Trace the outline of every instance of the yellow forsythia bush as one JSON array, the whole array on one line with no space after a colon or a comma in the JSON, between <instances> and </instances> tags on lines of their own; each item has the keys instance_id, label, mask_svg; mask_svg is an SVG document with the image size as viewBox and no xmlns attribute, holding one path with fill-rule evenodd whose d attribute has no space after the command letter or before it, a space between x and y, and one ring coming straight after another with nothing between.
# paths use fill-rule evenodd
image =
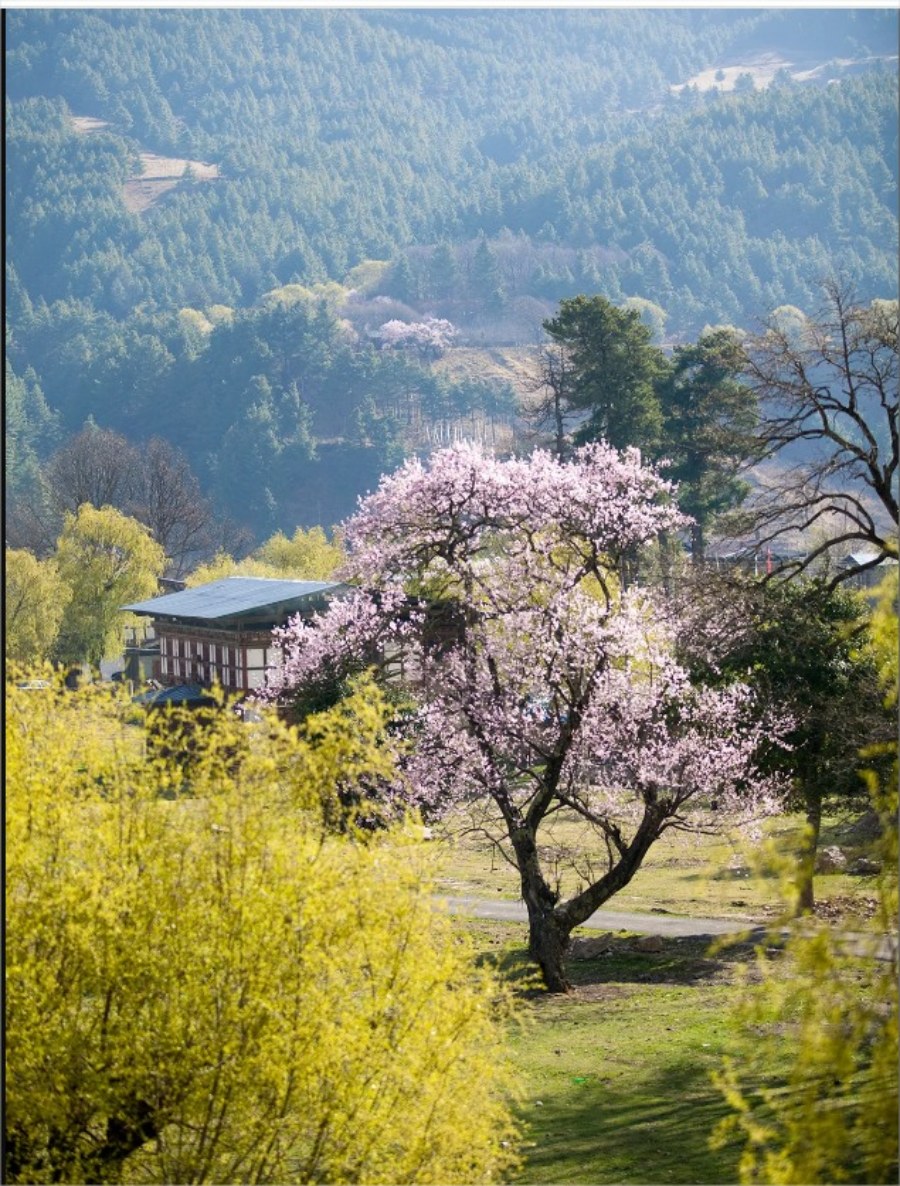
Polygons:
<instances>
[{"instance_id":1,"label":"yellow forsythia bush","mask_svg":"<svg viewBox=\"0 0 900 1186\"><path fill-rule=\"evenodd\" d=\"M95 687L70 693L55 687L7 688L7 1139L4 1181L168 1183L442 1183L495 1181L513 1166L515 1141L501 1028L507 1006L497 985L475 968L469 951L432 906L423 849L397 830L368 839L331 836L322 825L316 773L339 774L327 751L351 728L353 775L381 769L382 708L373 689L360 689L332 729L321 726L314 745L272 719L247 724L223 709L203 729L180 723L192 746L188 776L166 746L151 746L128 704Z\"/></svg>"},{"instance_id":2,"label":"yellow forsythia bush","mask_svg":"<svg viewBox=\"0 0 900 1186\"><path fill-rule=\"evenodd\" d=\"M732 1110L712 1135L712 1145L719 1148L735 1138L742 1146L738 1169L740 1183L788 1186L896 1183L898 1172L898 955L897 928L897 793L894 787L878 788L873 775L869 780L875 804L880 809L883 829L880 845L883 867L877 881L879 934L849 942L827 924L807 921L794 927L780 959L772 962L762 950L758 953L755 982L747 983L732 1020L749 1039L740 1062L728 1060L713 1078ZM873 959L870 949L879 943L881 958Z\"/></svg>"}]
</instances>

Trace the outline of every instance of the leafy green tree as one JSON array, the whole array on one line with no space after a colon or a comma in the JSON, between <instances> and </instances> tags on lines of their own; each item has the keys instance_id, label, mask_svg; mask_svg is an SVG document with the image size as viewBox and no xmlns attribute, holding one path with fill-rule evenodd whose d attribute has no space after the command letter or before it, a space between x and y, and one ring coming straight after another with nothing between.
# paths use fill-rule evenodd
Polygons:
<instances>
[{"instance_id":1,"label":"leafy green tree","mask_svg":"<svg viewBox=\"0 0 900 1186\"><path fill-rule=\"evenodd\" d=\"M459 283L459 270L454 250L448 242L442 242L433 249L428 265L428 285L431 296L440 299L444 299L454 295Z\"/></svg>"},{"instance_id":2,"label":"leafy green tree","mask_svg":"<svg viewBox=\"0 0 900 1186\"><path fill-rule=\"evenodd\" d=\"M27 550L7 548L5 552L5 590L4 611L5 659L25 664L36 663L49 658L57 638L66 606L73 593L61 577L55 559L40 560Z\"/></svg>"},{"instance_id":3,"label":"leafy green tree","mask_svg":"<svg viewBox=\"0 0 900 1186\"><path fill-rule=\"evenodd\" d=\"M664 419L662 450L673 463L666 474L679 483L679 506L694 519L691 530L691 551L695 562L704 557L706 528L716 515L740 505L750 487L738 476L741 467L755 449L751 434L756 422L756 400L752 390L739 379L744 357L737 335L730 328L718 327L702 335L695 345L676 347L671 367L657 387Z\"/></svg>"},{"instance_id":4,"label":"leafy green tree","mask_svg":"<svg viewBox=\"0 0 900 1186\"><path fill-rule=\"evenodd\" d=\"M683 654L698 677L717 684L737 679L747 682L756 694L758 707L788 712L792 723L785 737L789 747L765 746L757 757L762 766L790 778L797 804L805 813L808 828L800 854L797 875L797 910L801 913L814 910L814 866L823 811L828 803L846 811L860 808L866 801L865 786L859 775L859 753L862 747L879 745L893 736L894 724L885 707L879 672L879 652L874 648L866 604L855 594L816 580L778 583L705 573L689 583L683 594L688 621L682 636Z\"/></svg>"},{"instance_id":5,"label":"leafy green tree","mask_svg":"<svg viewBox=\"0 0 900 1186\"><path fill-rule=\"evenodd\" d=\"M5 463L4 478L7 497L20 495L37 480L40 459L49 451L57 431L57 418L51 413L35 373L29 368L22 377L16 375L8 358L5 365L5 428L4 451Z\"/></svg>"},{"instance_id":6,"label":"leafy green tree","mask_svg":"<svg viewBox=\"0 0 900 1186\"><path fill-rule=\"evenodd\" d=\"M486 239L482 236L473 256L471 270L471 286L475 297L483 303L485 308L495 311L501 307L503 302L503 287L497 260Z\"/></svg>"},{"instance_id":7,"label":"leafy green tree","mask_svg":"<svg viewBox=\"0 0 900 1186\"><path fill-rule=\"evenodd\" d=\"M75 514L67 513L55 556L60 576L71 589L72 595L66 606L53 655L63 662L100 664L101 659L121 646L122 605L153 595L165 567L165 553L145 526L111 507L95 507L86 503Z\"/></svg>"},{"instance_id":8,"label":"leafy green tree","mask_svg":"<svg viewBox=\"0 0 900 1186\"><path fill-rule=\"evenodd\" d=\"M397 260L392 264L388 280L387 292L398 300L407 303L413 303L419 298L419 287L408 258L407 254L401 254Z\"/></svg>"},{"instance_id":9,"label":"leafy green tree","mask_svg":"<svg viewBox=\"0 0 900 1186\"><path fill-rule=\"evenodd\" d=\"M642 321L638 311L618 309L602 296L579 296L562 301L555 317L544 322L543 327L553 341L566 348L569 360L567 401L574 408L586 411L589 417L576 433L576 441L604 439L617 448L633 446L652 452L659 442L663 421L654 385L666 369L666 360L660 349L652 344L652 332Z\"/></svg>"},{"instance_id":10,"label":"leafy green tree","mask_svg":"<svg viewBox=\"0 0 900 1186\"><path fill-rule=\"evenodd\" d=\"M6 1088L4 1182L258 1182L482 1183L500 1180L515 1164L507 1066L502 1044L503 994L433 903L423 847L400 829L368 839L332 836L324 825L323 801L342 786L385 773L385 707L369 687L303 737L270 715L254 726L228 711L215 712L202 728L187 713L168 713L164 726L173 745L189 735L192 751L189 786L178 763L156 747L146 756L143 728L127 719L134 709L105 690L28 692L7 688Z\"/></svg>"}]
</instances>

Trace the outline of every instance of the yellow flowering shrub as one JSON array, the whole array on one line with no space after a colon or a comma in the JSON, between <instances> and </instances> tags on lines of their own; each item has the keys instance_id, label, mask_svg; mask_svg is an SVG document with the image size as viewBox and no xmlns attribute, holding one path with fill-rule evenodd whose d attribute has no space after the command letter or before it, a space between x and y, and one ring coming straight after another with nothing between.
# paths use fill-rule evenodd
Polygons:
<instances>
[{"instance_id":1,"label":"yellow flowering shrub","mask_svg":"<svg viewBox=\"0 0 900 1186\"><path fill-rule=\"evenodd\" d=\"M332 754L343 731L353 730L352 775L381 772L384 711L373 688L358 689L336 728L320 728L312 742L270 717L249 724L223 708L211 723L190 732L193 749L189 775L158 746L147 748L144 729L127 702L102 689L7 688L7 1134L5 1182L231 1183L235 1182L438 1183L497 1181L515 1162L509 1074L501 1041L506 1000L432 903L424 848L399 829L369 838L333 835L323 828L317 779L341 776Z\"/></svg>"}]
</instances>

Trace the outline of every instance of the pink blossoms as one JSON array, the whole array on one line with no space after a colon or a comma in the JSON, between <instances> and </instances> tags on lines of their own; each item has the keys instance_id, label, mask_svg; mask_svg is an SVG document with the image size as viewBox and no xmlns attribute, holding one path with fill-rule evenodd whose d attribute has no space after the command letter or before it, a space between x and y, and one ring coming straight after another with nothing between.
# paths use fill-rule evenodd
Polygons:
<instances>
[{"instance_id":1,"label":"pink blossoms","mask_svg":"<svg viewBox=\"0 0 900 1186\"><path fill-rule=\"evenodd\" d=\"M763 730L751 721L745 689L695 689L672 655L673 622L638 589L621 592L616 575L619 559L685 522L672 501L672 489L635 453L592 443L563 464L544 452L502 462L466 445L436 453L427 465L413 460L384 480L344 527L351 558L342 577L359 587L311 623L294 622L281 631L284 663L270 673L267 697L284 701L308 684L371 660L403 672L415 707L397 793L432 812L462 804L517 867L530 920L531 950L551 988L566 988L562 959L570 931L631 879L652 842L668 828L703 829L773 810L776 790L755 774L751 760ZM561 810L580 819L599 845L574 894L565 902L539 861L538 834L544 820Z\"/></svg>"}]
</instances>

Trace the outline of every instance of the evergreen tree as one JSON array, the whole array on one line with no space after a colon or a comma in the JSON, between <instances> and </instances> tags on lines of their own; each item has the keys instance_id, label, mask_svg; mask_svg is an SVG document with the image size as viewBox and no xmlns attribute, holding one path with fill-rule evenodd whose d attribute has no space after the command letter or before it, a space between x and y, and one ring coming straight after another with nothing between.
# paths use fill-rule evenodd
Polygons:
<instances>
[{"instance_id":1,"label":"evergreen tree","mask_svg":"<svg viewBox=\"0 0 900 1186\"><path fill-rule=\"evenodd\" d=\"M575 435L579 442L602 439L617 448L633 446L652 453L659 444L663 418L654 386L668 366L661 350L652 344L652 332L642 321L638 311L618 309L602 296L579 296L561 301L556 317L543 322L544 328L553 341L565 347L569 357L567 398L571 407L585 411L588 417Z\"/></svg>"},{"instance_id":2,"label":"evergreen tree","mask_svg":"<svg viewBox=\"0 0 900 1186\"><path fill-rule=\"evenodd\" d=\"M672 366L657 387L664 419L662 450L672 464L666 474L679 483L679 505L694 521L691 528L691 551L695 562L704 558L706 528L715 515L738 506L748 492L747 484L738 476L740 467L755 452L752 434L756 421L756 399L751 389L739 379L744 354L735 331L722 326L702 335L696 344L675 348Z\"/></svg>"}]
</instances>

